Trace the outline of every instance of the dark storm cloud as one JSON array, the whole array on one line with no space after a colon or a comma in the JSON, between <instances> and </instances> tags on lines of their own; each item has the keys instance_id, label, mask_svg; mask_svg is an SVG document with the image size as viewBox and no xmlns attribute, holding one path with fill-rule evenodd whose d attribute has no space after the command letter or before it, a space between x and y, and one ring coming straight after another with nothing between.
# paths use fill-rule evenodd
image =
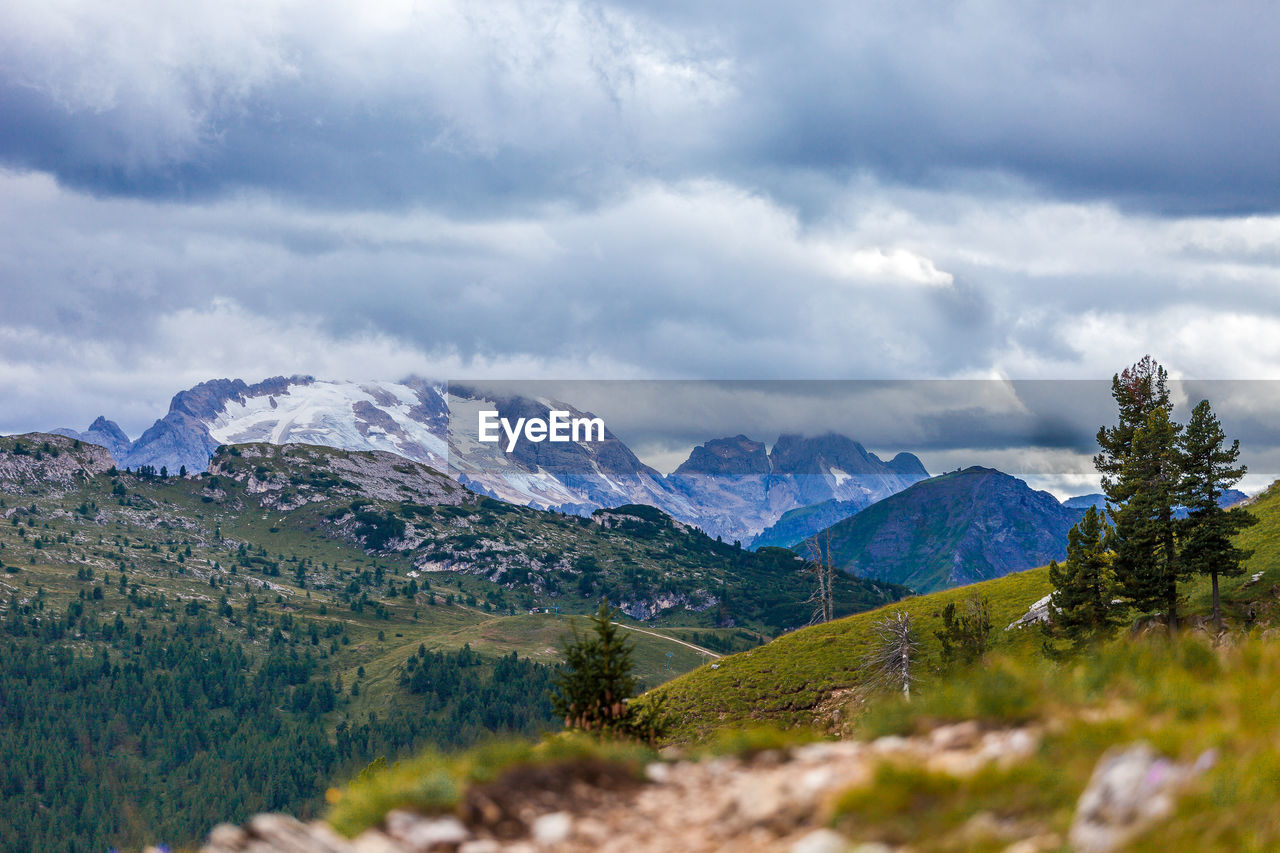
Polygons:
<instances>
[{"instance_id":1,"label":"dark storm cloud","mask_svg":"<svg viewBox=\"0 0 1280 853\"><path fill-rule=\"evenodd\" d=\"M720 437L741 434L770 446L783 433L817 436L832 432L848 435L886 459L903 450L917 454L933 473L974 464L992 465L1071 494L1097 488L1092 464L1098 428L1115 424L1117 417L1110 381L1086 380L995 381L991 380L819 381L592 381L472 382L499 397L511 395L562 400L602 416L611 430L641 454L667 460L667 469L687 456L692 446ZM1175 420L1185 423L1195 403L1208 398L1228 435L1241 441L1244 459L1265 482L1280 474L1280 432L1273 426L1280 418L1280 381L1188 382L1170 382ZM1078 475L1080 487L1072 490L1070 475Z\"/></svg>"},{"instance_id":2,"label":"dark storm cloud","mask_svg":"<svg viewBox=\"0 0 1280 853\"><path fill-rule=\"evenodd\" d=\"M336 378L428 376L687 377L1104 377L1151 351L1183 376L1276 376L1280 342L1280 216L1218 216L1219 211L1276 208L1276 14L1270 5L1073 4L1047 13L1015 3L706 4L314 2L171 2L47 3L0 3L0 431L86 424L97 414L121 413L135 435L180 389L213 377L305 373ZM908 446L1005 454L1021 439L1051 454L1073 455L1098 417L1053 410L1051 399L1002 420L937 407L916 412L908 434L850 432L882 451ZM654 446L704 441L715 434L684 426L680 435L652 432ZM1265 442L1265 412L1244 426Z\"/></svg>"},{"instance_id":3,"label":"dark storm cloud","mask_svg":"<svg viewBox=\"0 0 1280 853\"><path fill-rule=\"evenodd\" d=\"M93 11L13 16L0 76L0 159L12 167L39 169L90 192L189 199L260 188L331 206L427 205L450 211L516 210L537 201L564 200L588 206L611 198L636 177L676 180L707 176L760 189L810 212L828 209L833 191L859 172L926 187L966 187L1003 174L1067 198L1100 199L1163 213L1270 211L1280 206L1280 111L1279 6L1261 3L910 3L718 4L686 9L665 4L520 6L497 4L479 11L441 6L369 17L322 5L312 21L295 9L266 4L257 15L198 5L189 25L140 4L126 4L113 22ZM153 58L160 35L177 47Z\"/></svg>"}]
</instances>

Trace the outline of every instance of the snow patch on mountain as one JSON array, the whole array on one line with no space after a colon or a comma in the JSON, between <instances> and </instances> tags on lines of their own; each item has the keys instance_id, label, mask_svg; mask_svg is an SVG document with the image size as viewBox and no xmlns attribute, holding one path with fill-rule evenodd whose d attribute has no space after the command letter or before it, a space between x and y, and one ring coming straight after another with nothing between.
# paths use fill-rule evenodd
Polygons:
<instances>
[{"instance_id":1,"label":"snow patch on mountain","mask_svg":"<svg viewBox=\"0 0 1280 853\"><path fill-rule=\"evenodd\" d=\"M208 425L210 435L221 444L260 442L275 444L301 443L347 449L391 452L442 470L445 466L448 453L446 437L415 417L415 410L443 411L443 389L435 385L426 392L393 382L316 381L303 385L291 385L283 392L227 401Z\"/></svg>"}]
</instances>

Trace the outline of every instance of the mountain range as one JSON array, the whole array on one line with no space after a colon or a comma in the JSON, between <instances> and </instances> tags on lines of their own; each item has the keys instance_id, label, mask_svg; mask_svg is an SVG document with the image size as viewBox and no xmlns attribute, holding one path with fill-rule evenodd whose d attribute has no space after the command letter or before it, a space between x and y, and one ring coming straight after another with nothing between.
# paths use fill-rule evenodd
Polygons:
<instances>
[{"instance_id":1,"label":"mountain range","mask_svg":"<svg viewBox=\"0 0 1280 853\"><path fill-rule=\"evenodd\" d=\"M545 417L553 407L584 416L591 415L559 401L495 395L475 388L411 378L398 382L347 382L295 376L271 378L251 385L239 379L214 379L174 395L169 412L133 442L115 423L101 416L84 432L63 428L52 432L108 448L119 467L205 471L218 446L256 442L313 444L347 450L390 452L443 471L476 492L516 504L585 515L599 508L633 504L652 505L725 541L749 542L792 509L835 500L850 513L900 491L929 475L916 456L903 452L885 462L849 437L833 433L815 436L783 434L768 451L765 444L742 435L714 439L694 448L687 460L666 477L640 460L625 443L606 428L603 442L520 442L509 452L497 444L478 442L475 427L478 411L494 408L510 419Z\"/></svg>"},{"instance_id":2,"label":"mountain range","mask_svg":"<svg viewBox=\"0 0 1280 853\"><path fill-rule=\"evenodd\" d=\"M1106 495L1099 493L1088 494L1069 498L1063 501L1063 506L1083 511L1092 506L1102 512L1106 507ZM1232 507L1249 499L1247 494L1236 489L1228 489L1218 498L1218 505L1225 509ZM1181 518L1186 517L1187 511L1183 508L1177 508L1174 513L1175 517Z\"/></svg>"}]
</instances>

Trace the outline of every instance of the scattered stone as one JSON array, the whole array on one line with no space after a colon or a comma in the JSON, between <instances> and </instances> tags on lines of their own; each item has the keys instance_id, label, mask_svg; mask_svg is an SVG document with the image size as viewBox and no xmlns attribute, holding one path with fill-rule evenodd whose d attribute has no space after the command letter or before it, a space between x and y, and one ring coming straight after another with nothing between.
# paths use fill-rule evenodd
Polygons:
<instances>
[{"instance_id":1,"label":"scattered stone","mask_svg":"<svg viewBox=\"0 0 1280 853\"><path fill-rule=\"evenodd\" d=\"M458 848L458 853L499 853L502 849L501 845L496 841L492 839L474 839L464 843Z\"/></svg>"},{"instance_id":2,"label":"scattered stone","mask_svg":"<svg viewBox=\"0 0 1280 853\"><path fill-rule=\"evenodd\" d=\"M424 852L436 850L452 849L471 838L471 832L457 818L452 816L428 818L400 809L389 812L385 820L386 831L389 836L404 843L410 850Z\"/></svg>"},{"instance_id":3,"label":"scattered stone","mask_svg":"<svg viewBox=\"0 0 1280 853\"><path fill-rule=\"evenodd\" d=\"M540 844L548 846L558 845L567 840L572 832L573 826L572 816L568 813L562 811L543 815L535 819L532 824L531 833L534 840Z\"/></svg>"},{"instance_id":4,"label":"scattered stone","mask_svg":"<svg viewBox=\"0 0 1280 853\"><path fill-rule=\"evenodd\" d=\"M216 826L210 831L207 841L207 846L225 847L229 849L237 849L245 844L248 838L247 833L238 826L224 823Z\"/></svg>"},{"instance_id":5,"label":"scattered stone","mask_svg":"<svg viewBox=\"0 0 1280 853\"><path fill-rule=\"evenodd\" d=\"M930 743L937 749L944 750L970 749L977 745L981 737L981 729L977 721L967 721L956 724L938 727L931 732L929 736Z\"/></svg>"},{"instance_id":6,"label":"scattered stone","mask_svg":"<svg viewBox=\"0 0 1280 853\"><path fill-rule=\"evenodd\" d=\"M946 772L969 773L991 762L1015 761L1034 751L1040 735L1036 729L986 731L972 723L946 725L923 737L884 737L873 744L851 741L819 742L749 758L731 756L649 763L644 769L645 784L616 764L523 767L466 791L456 816L425 816L401 808L388 813L381 826L347 842L322 823L306 825L280 815L261 815L240 828L220 825L211 834L204 853L558 853L824 853L850 850L851 842L830 827L837 796L853 787L871 785L877 766L886 760L926 767L940 761ZM1041 826L1006 825L988 815L979 816L965 829L975 836L1012 844L1044 832ZM852 848L863 853L891 853L892 848L873 844ZM1055 847L1019 847L1013 853L1035 853Z\"/></svg>"},{"instance_id":7,"label":"scattered stone","mask_svg":"<svg viewBox=\"0 0 1280 853\"><path fill-rule=\"evenodd\" d=\"M1076 853L1107 853L1120 848L1146 828L1172 814L1176 796L1189 779L1213 765L1216 756L1211 752L1206 753L1191 767L1179 764L1157 753L1148 743L1138 743L1122 748L1114 748L1103 755L1079 801L1068 839Z\"/></svg>"},{"instance_id":8,"label":"scattered stone","mask_svg":"<svg viewBox=\"0 0 1280 853\"><path fill-rule=\"evenodd\" d=\"M849 848L849 842L845 837L830 829L817 829L807 834L792 844L789 853L845 853Z\"/></svg>"},{"instance_id":9,"label":"scattered stone","mask_svg":"<svg viewBox=\"0 0 1280 853\"><path fill-rule=\"evenodd\" d=\"M888 735L879 738L871 743L871 750L875 753L881 755L896 753L906 751L911 745L910 741L906 738L895 735Z\"/></svg>"},{"instance_id":10,"label":"scattered stone","mask_svg":"<svg viewBox=\"0 0 1280 853\"><path fill-rule=\"evenodd\" d=\"M403 853L403 845L397 842L389 836L377 830L367 830L354 840L353 845L355 853Z\"/></svg>"},{"instance_id":11,"label":"scattered stone","mask_svg":"<svg viewBox=\"0 0 1280 853\"><path fill-rule=\"evenodd\" d=\"M474 839L464 843L458 848L458 853L501 853L502 847L498 842L492 839Z\"/></svg>"},{"instance_id":12,"label":"scattered stone","mask_svg":"<svg viewBox=\"0 0 1280 853\"><path fill-rule=\"evenodd\" d=\"M1062 838L1055 833L1048 833L1020 840L1005 848L1004 853L1047 853L1051 851L1059 850L1062 846Z\"/></svg>"},{"instance_id":13,"label":"scattered stone","mask_svg":"<svg viewBox=\"0 0 1280 853\"><path fill-rule=\"evenodd\" d=\"M651 782L660 784L665 782L670 778L671 772L670 765L662 762L652 762L645 767L645 777Z\"/></svg>"}]
</instances>

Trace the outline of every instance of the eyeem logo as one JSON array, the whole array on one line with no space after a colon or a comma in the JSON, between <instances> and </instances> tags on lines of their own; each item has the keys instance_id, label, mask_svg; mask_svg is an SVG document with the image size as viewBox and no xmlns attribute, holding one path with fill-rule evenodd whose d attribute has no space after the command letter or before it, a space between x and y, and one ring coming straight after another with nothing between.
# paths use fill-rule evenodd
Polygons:
<instances>
[{"instance_id":1,"label":"eyeem logo","mask_svg":"<svg viewBox=\"0 0 1280 853\"><path fill-rule=\"evenodd\" d=\"M580 442L603 441L605 437L605 427L602 418L571 417L568 410L550 410L547 418L518 418L513 425L507 418L500 417L497 410L481 410L478 414L478 440L483 443L499 443L502 437L498 430L507 437L506 452L512 452L521 437L531 442L538 443L543 441L560 442Z\"/></svg>"}]
</instances>

